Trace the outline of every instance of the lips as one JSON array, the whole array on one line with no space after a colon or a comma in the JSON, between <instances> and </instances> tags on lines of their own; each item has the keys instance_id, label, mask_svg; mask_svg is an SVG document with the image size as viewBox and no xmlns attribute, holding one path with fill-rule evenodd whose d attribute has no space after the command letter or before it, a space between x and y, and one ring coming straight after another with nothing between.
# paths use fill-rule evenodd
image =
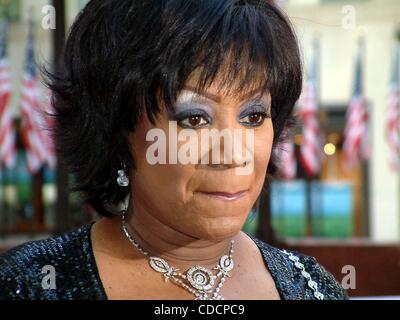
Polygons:
<instances>
[{"instance_id":1,"label":"lips","mask_svg":"<svg viewBox=\"0 0 400 320\"><path fill-rule=\"evenodd\" d=\"M216 199L226 201L234 201L239 199L245 196L248 192L248 190L243 190L235 193L225 192L211 192L199 191L195 193L197 193L206 196Z\"/></svg>"}]
</instances>

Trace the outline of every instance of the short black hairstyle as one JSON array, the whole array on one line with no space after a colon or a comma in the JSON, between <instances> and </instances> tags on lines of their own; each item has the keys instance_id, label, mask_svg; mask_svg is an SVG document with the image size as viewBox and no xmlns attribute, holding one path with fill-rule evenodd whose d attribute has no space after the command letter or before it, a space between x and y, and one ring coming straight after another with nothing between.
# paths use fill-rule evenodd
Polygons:
<instances>
[{"instance_id":1,"label":"short black hairstyle","mask_svg":"<svg viewBox=\"0 0 400 320\"><path fill-rule=\"evenodd\" d=\"M127 171L135 168L128 139L145 113L152 122L160 111L160 97L168 110L174 109L174 102L191 74L198 70L197 90L202 90L215 79L217 75L222 75L221 88L229 94L245 93L256 88L262 87L261 95L269 90L272 100L272 118L274 133L273 148L277 146L287 128L294 124L293 108L300 95L302 86L302 67L297 40L292 27L285 14L265 0L91 0L79 14L71 27L65 47L61 72L50 72L44 68L45 83L53 92L54 123L53 134L59 159L65 163L73 177L72 191L79 191L85 200L101 215L112 216L110 208L125 200L130 191L116 184L117 172L125 164ZM272 176L277 172L276 159L274 153L266 173Z\"/></svg>"}]
</instances>

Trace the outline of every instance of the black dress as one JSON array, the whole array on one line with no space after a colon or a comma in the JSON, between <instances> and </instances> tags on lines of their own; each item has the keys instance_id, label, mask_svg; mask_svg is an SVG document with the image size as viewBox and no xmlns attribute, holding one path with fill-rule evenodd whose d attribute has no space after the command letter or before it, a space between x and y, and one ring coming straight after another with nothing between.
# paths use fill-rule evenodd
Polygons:
<instances>
[{"instance_id":1,"label":"black dress","mask_svg":"<svg viewBox=\"0 0 400 320\"><path fill-rule=\"evenodd\" d=\"M59 236L27 243L12 249L0 255L0 299L59 300L76 300L80 299L99 300L107 299L99 274L92 249L90 235L90 229L94 222L90 222L78 229ZM295 299L311 300L315 299L334 300L348 299L346 292L330 273L325 270L314 258L295 252L286 252L265 243L258 239L251 237L261 251L266 266L275 282L276 287L282 300ZM47 274L46 266L54 266L55 274L55 288L48 288L41 283Z\"/></svg>"}]
</instances>

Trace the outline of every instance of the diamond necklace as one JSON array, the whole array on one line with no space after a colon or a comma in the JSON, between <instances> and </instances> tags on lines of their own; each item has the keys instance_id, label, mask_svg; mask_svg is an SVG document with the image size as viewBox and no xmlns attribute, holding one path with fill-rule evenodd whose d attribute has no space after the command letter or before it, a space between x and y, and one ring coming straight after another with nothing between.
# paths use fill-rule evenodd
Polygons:
<instances>
[{"instance_id":1,"label":"diamond necklace","mask_svg":"<svg viewBox=\"0 0 400 320\"><path fill-rule=\"evenodd\" d=\"M212 270L217 270L217 274L215 276L212 271L204 267L196 265L192 267L183 273L178 272L178 269L171 266L162 258L151 256L148 252L144 250L129 232L127 228L126 219L127 210L124 210L122 216L122 227L125 234L129 241L147 258L152 269L160 273L163 273L165 282L171 279L178 285L182 287L194 295L197 298L194 300L224 300L224 297L219 293L227 277L232 277L229 273L233 268L234 264L232 255L234 251L233 248L234 241L232 238L230 245L230 250L228 255L224 255L220 258L219 263ZM218 282L217 286L214 285Z\"/></svg>"}]
</instances>

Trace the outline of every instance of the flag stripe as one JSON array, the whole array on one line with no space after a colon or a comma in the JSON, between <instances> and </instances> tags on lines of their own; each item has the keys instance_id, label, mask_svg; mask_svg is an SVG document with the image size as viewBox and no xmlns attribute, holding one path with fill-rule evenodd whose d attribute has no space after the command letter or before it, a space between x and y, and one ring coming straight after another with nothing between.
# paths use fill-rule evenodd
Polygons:
<instances>
[{"instance_id":1,"label":"flag stripe","mask_svg":"<svg viewBox=\"0 0 400 320\"><path fill-rule=\"evenodd\" d=\"M0 41L0 164L3 164L9 168L14 168L16 164L17 151L16 148L16 136L14 120L11 113L9 105L11 88L10 79L10 71L7 54L8 28L8 22L4 19L1 24L2 28L2 33Z\"/></svg>"},{"instance_id":2,"label":"flag stripe","mask_svg":"<svg viewBox=\"0 0 400 320\"><path fill-rule=\"evenodd\" d=\"M387 113L386 137L387 139L389 150L388 157L390 168L394 171L400 171L400 102L399 76L400 60L400 43L396 43L394 50L394 54L392 76L388 98Z\"/></svg>"},{"instance_id":3,"label":"flag stripe","mask_svg":"<svg viewBox=\"0 0 400 320\"><path fill-rule=\"evenodd\" d=\"M363 90L362 82L363 70L362 59L363 47L361 42L358 49L356 61L356 65L352 98L346 113L346 123L344 131L344 139L343 148L344 160L343 165L345 170L348 171L358 164L360 161L364 161L369 159L371 152L370 148L368 128L369 116L368 105Z\"/></svg>"},{"instance_id":4,"label":"flag stripe","mask_svg":"<svg viewBox=\"0 0 400 320\"><path fill-rule=\"evenodd\" d=\"M49 137L46 133L46 126L48 123L44 118L43 112L46 106L40 99L41 91L37 80L34 59L34 43L32 25L30 20L29 29L29 33L27 46L25 74L22 81L21 94L21 104L22 116L21 135L27 154L28 168L31 173L35 173L43 166L47 164L53 169L55 164L55 157L53 149L53 145Z\"/></svg>"}]
</instances>

